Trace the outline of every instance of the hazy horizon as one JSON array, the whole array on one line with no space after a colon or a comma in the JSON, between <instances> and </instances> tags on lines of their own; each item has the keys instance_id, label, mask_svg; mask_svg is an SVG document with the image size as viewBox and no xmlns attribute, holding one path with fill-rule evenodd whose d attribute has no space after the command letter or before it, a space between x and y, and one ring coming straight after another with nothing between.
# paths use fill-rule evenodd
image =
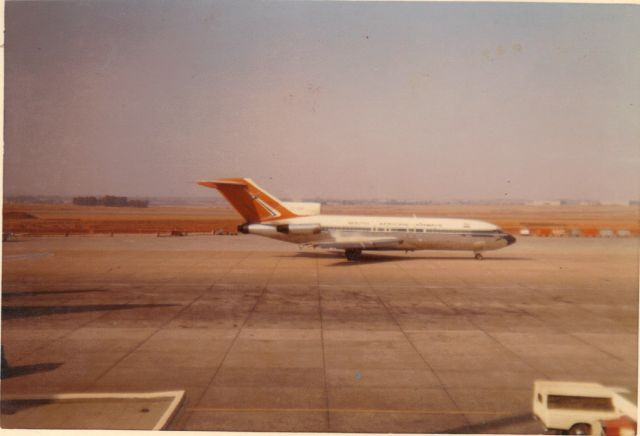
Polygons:
<instances>
[{"instance_id":1,"label":"hazy horizon","mask_svg":"<svg viewBox=\"0 0 640 436\"><path fill-rule=\"evenodd\" d=\"M640 38L640 16L636 7L629 5L439 3L240 2L220 1L155 2L139 1L6 2L4 195L124 195L132 197L217 197L215 192L192 183L198 179L247 176L278 197L291 198L433 200L542 200L573 199L611 201L638 200L640 189L640 54L635 44Z\"/></svg>"},{"instance_id":2,"label":"hazy horizon","mask_svg":"<svg viewBox=\"0 0 640 436\"><path fill-rule=\"evenodd\" d=\"M578 205L582 203L591 203L601 205L618 205L634 207L640 207L640 205L630 203L639 201L634 199L624 200L609 200L605 199L591 200L576 198L551 198L541 199L519 198L480 198L476 199L454 198L438 200L425 199L405 200L398 200L394 198L365 198L344 198L322 197L308 198L304 197L297 199L287 197L277 196L279 200L286 202L290 201L319 202L324 204L337 203L360 204L380 204L384 205L403 204L416 204L421 205L436 204L484 204L488 205L529 204L540 203L539 205L558 202L562 205ZM215 191L210 191L209 195L173 196L135 196L123 194L118 195L131 199L149 200L152 204L171 204L175 203L194 204L207 203L231 206L226 199ZM62 201L70 203L75 197L93 197L100 198L114 194L93 194L73 196L59 195L9 195L5 194L4 199L5 203L27 203L31 202L42 203L58 202Z\"/></svg>"}]
</instances>

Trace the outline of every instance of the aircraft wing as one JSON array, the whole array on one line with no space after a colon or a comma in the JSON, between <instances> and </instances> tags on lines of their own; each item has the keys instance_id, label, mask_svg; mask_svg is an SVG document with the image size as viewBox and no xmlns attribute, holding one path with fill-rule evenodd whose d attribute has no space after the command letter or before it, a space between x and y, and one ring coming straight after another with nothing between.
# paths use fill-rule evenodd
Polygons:
<instances>
[{"instance_id":1,"label":"aircraft wing","mask_svg":"<svg viewBox=\"0 0 640 436\"><path fill-rule=\"evenodd\" d=\"M403 242L401 239L394 237L355 237L351 238L338 238L334 241L316 242L309 243L314 247L319 248L349 249L353 248L356 249L373 249L396 248L400 246Z\"/></svg>"}]
</instances>

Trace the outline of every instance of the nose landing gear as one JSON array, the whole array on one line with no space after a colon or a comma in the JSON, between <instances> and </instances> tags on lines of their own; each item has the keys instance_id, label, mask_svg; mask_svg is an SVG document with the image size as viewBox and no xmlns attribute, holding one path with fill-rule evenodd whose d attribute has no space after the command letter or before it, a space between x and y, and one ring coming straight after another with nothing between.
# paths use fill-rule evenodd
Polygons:
<instances>
[{"instance_id":1,"label":"nose landing gear","mask_svg":"<svg viewBox=\"0 0 640 436\"><path fill-rule=\"evenodd\" d=\"M484 258L482 254L478 252L477 254L476 252L474 256L476 260L483 260Z\"/></svg>"}]
</instances>

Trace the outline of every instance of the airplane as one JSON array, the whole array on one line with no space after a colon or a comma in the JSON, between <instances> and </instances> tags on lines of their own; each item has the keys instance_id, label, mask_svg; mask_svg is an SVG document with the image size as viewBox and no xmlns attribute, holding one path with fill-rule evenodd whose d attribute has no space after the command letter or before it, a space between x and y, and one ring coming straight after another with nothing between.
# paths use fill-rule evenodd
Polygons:
<instances>
[{"instance_id":1,"label":"airplane","mask_svg":"<svg viewBox=\"0 0 640 436\"><path fill-rule=\"evenodd\" d=\"M516 239L493 224L479 220L444 218L320 215L320 203L282 202L247 178L226 178L212 181L203 180L196 182L200 185L218 190L244 219L245 223L238 226L238 231L245 234L253 234L316 248L344 250L346 258L351 261L361 260L363 250L399 250L407 252L417 250L464 250L473 252L476 259L481 260L485 251L499 249L515 243Z\"/></svg>"}]
</instances>

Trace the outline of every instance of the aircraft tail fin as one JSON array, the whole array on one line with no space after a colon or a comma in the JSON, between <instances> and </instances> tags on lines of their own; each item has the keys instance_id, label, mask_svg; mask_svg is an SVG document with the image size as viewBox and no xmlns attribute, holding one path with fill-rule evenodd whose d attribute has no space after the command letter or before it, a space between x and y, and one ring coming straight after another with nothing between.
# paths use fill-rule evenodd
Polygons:
<instances>
[{"instance_id":1,"label":"aircraft tail fin","mask_svg":"<svg viewBox=\"0 0 640 436\"><path fill-rule=\"evenodd\" d=\"M255 223L280 219L293 218L299 216L286 207L275 197L271 195L256 185L251 179L245 178L228 178L211 181L198 181L197 184L207 187L217 189L225 198L248 223Z\"/></svg>"}]
</instances>

